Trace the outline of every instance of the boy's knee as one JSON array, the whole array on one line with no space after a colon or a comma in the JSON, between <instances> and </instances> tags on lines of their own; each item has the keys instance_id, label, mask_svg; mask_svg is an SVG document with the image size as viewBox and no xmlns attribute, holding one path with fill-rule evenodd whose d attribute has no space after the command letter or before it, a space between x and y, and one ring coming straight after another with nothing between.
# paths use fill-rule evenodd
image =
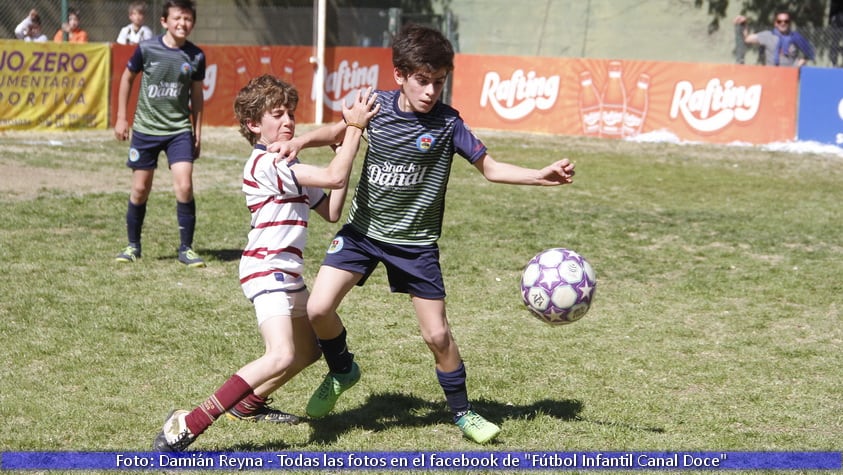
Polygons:
<instances>
[{"instance_id":1,"label":"boy's knee","mask_svg":"<svg viewBox=\"0 0 843 475\"><path fill-rule=\"evenodd\" d=\"M424 339L426 343L431 349L433 351L437 353L444 353L448 351L452 343L451 332L446 328L424 335Z\"/></svg>"},{"instance_id":2,"label":"boy's knee","mask_svg":"<svg viewBox=\"0 0 843 475\"><path fill-rule=\"evenodd\" d=\"M318 305L313 304L310 302L308 302L307 311L308 318L311 322L315 322L326 321L333 313L330 308Z\"/></svg>"},{"instance_id":3,"label":"boy's knee","mask_svg":"<svg viewBox=\"0 0 843 475\"><path fill-rule=\"evenodd\" d=\"M294 365L296 361L296 355L286 347L285 348L270 352L266 355L268 358L272 368L272 372L275 374L280 374L290 369L290 367Z\"/></svg>"}]
</instances>

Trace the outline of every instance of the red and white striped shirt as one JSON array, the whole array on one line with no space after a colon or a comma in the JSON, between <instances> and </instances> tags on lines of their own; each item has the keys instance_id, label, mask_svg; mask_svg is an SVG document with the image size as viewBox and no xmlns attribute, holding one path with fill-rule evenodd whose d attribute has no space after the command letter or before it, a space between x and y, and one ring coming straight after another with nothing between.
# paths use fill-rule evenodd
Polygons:
<instances>
[{"instance_id":1,"label":"red and white striped shirt","mask_svg":"<svg viewBox=\"0 0 843 475\"><path fill-rule=\"evenodd\" d=\"M265 146L256 145L244 167L242 187L251 216L251 229L248 235L248 242L241 256L239 271L241 286L246 296L251 300L260 294L276 291L299 291L306 287L303 278L303 252L305 248L310 210L328 196L321 188L300 186L290 166L284 159L275 164L276 153L267 153Z\"/></svg>"}]
</instances>

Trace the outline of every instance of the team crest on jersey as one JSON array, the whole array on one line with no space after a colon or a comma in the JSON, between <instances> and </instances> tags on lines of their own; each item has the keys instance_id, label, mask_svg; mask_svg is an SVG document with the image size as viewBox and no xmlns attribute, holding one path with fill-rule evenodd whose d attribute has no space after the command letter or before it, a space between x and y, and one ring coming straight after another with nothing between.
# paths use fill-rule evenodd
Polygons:
<instances>
[{"instance_id":1,"label":"team crest on jersey","mask_svg":"<svg viewBox=\"0 0 843 475\"><path fill-rule=\"evenodd\" d=\"M182 73L186 75L190 74L192 69L190 64L186 62L185 62L181 65L181 69Z\"/></svg>"},{"instance_id":2,"label":"team crest on jersey","mask_svg":"<svg viewBox=\"0 0 843 475\"><path fill-rule=\"evenodd\" d=\"M332 241L327 251L328 254L332 254L340 251L343 247L344 241L342 237L335 237Z\"/></svg>"},{"instance_id":3,"label":"team crest on jersey","mask_svg":"<svg viewBox=\"0 0 843 475\"><path fill-rule=\"evenodd\" d=\"M433 145L434 141L434 137L429 134L423 134L417 138L416 145L419 151L427 152Z\"/></svg>"},{"instance_id":4,"label":"team crest on jersey","mask_svg":"<svg viewBox=\"0 0 843 475\"><path fill-rule=\"evenodd\" d=\"M140 159L140 155L138 150L134 148L130 148L129 153L129 161L132 162L136 162Z\"/></svg>"}]
</instances>

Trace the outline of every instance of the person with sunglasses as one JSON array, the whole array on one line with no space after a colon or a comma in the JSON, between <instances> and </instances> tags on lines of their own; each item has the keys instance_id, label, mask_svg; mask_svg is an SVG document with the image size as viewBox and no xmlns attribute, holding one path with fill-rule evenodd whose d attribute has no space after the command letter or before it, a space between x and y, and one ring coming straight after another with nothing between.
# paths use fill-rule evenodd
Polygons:
<instances>
[{"instance_id":1,"label":"person with sunglasses","mask_svg":"<svg viewBox=\"0 0 843 475\"><path fill-rule=\"evenodd\" d=\"M741 14L733 21L742 35L744 42L748 45L760 45L766 65L783 66L792 66L801 67L809 61L813 61L815 57L814 48L806 38L797 32L791 29L791 14L786 11L780 11L775 14L774 28L750 34L747 23L747 18ZM737 60L742 63L742 56Z\"/></svg>"}]
</instances>

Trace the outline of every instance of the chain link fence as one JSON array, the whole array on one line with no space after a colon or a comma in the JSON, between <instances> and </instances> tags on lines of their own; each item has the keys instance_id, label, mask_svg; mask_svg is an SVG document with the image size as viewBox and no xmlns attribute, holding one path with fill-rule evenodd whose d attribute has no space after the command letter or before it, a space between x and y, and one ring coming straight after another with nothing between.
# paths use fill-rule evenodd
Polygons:
<instances>
[{"instance_id":1,"label":"chain link fence","mask_svg":"<svg viewBox=\"0 0 843 475\"><path fill-rule=\"evenodd\" d=\"M197 23L190 40L199 44L256 45L314 45L315 17L312 3L306 0L301 1L267 0L256 2L241 0L202 0L198 2ZM437 27L451 39L456 49L460 52L458 20L448 13L441 14L421 13L395 8L344 8L333 5L328 8L326 46L361 46L383 47L389 45L391 36L406 22L412 21ZM115 42L120 29L129 23L128 14L129 0L66 0L67 5L80 11L81 27L88 32L91 42ZM28 2L0 0L0 38L15 38L14 29L34 7L41 15L43 32L51 41L62 22L62 0L32 0ZM830 25L823 27L800 26L799 31L811 41L816 50L816 66L843 66L843 26ZM160 0L147 0L146 24L158 35L163 32L159 22L164 2ZM744 56L745 64L759 64L763 59L756 48L749 47ZM662 45L654 45L653 50L643 54L638 50L638 58L644 56L653 60L665 60L659 57ZM769 28L765 23L750 26L754 32ZM735 54L742 50L735 42Z\"/></svg>"},{"instance_id":2,"label":"chain link fence","mask_svg":"<svg viewBox=\"0 0 843 475\"><path fill-rule=\"evenodd\" d=\"M196 26L189 39L198 44L255 45L314 45L314 8L309 2L296 2L299 6L289 6L289 2L271 0L260 2L208 0L198 2ZM388 46L392 35L404 22L412 20L437 27L454 39L450 34L453 23L449 15L415 14L396 8L342 8L335 6L328 8L326 46ZM128 16L129 0L68 0L67 6L79 10L81 28L86 30L91 42L115 42L121 28L130 23ZM15 39L14 29L35 8L41 17L43 33L51 40L62 24L62 0L33 0L29 2L17 2L2 0L0 4L0 38ZM164 0L148 0L145 21L155 34L163 33L159 20L162 14Z\"/></svg>"}]
</instances>

